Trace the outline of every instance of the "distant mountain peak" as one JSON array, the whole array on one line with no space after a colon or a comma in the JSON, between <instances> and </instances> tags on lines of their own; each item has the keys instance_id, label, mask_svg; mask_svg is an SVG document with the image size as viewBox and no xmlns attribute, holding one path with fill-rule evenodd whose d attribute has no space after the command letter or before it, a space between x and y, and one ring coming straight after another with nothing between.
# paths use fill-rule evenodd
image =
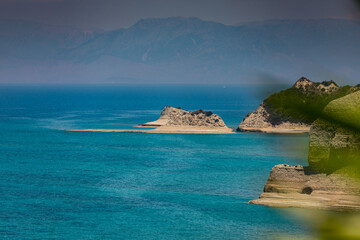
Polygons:
<instances>
[{"instance_id":1,"label":"distant mountain peak","mask_svg":"<svg viewBox=\"0 0 360 240\"><path fill-rule=\"evenodd\" d=\"M195 17L183 17L177 16L177 17L159 18L143 18L136 22L134 25L138 24L151 23L171 22L207 22L199 18Z\"/></svg>"},{"instance_id":2,"label":"distant mountain peak","mask_svg":"<svg viewBox=\"0 0 360 240\"><path fill-rule=\"evenodd\" d=\"M223 26L223 24L216 22L209 21L203 20L199 18L193 17L169 17L167 18L149 18L141 19L138 21L132 26L129 28L140 28L138 27L147 28L157 26L164 26L173 27L177 25L197 25L202 26L207 24Z\"/></svg>"}]
</instances>

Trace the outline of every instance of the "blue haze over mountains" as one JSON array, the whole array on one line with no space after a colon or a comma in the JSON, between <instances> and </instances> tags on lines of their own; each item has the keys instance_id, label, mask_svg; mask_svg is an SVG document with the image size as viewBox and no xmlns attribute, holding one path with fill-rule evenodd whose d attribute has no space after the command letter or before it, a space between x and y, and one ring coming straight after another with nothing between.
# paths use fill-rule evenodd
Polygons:
<instances>
[{"instance_id":1,"label":"blue haze over mountains","mask_svg":"<svg viewBox=\"0 0 360 240\"><path fill-rule=\"evenodd\" d=\"M302 75L318 81L326 80L345 81L356 84L360 75L360 23L355 21L335 19L311 20L278 20L248 23L237 26L229 26L213 22L203 21L197 18L174 17L163 19L142 19L129 28L112 31L75 29L71 27L53 26L18 20L0 20L0 82L5 83L157 83L202 83L235 84L262 81L262 76L267 75L275 76L293 82Z\"/></svg>"}]
</instances>

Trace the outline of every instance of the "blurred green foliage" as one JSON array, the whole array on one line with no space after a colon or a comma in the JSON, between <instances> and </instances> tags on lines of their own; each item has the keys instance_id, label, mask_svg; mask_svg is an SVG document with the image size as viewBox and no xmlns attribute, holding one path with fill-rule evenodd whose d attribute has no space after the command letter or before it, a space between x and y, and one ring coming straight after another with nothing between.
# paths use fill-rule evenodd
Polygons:
<instances>
[{"instance_id":1,"label":"blurred green foliage","mask_svg":"<svg viewBox=\"0 0 360 240\"><path fill-rule=\"evenodd\" d=\"M270 122L275 125L280 123L284 121L296 122L300 122L310 124L314 121L320 116L322 111L328 103L335 99L342 97L359 90L359 87L344 86L339 88L335 91L330 93L325 93L324 90L316 91L317 90L309 91L305 91L293 87L273 94L264 100L264 106L270 114ZM323 84L327 84L330 82L323 82ZM316 85L321 84L319 83L315 83Z\"/></svg>"}]
</instances>

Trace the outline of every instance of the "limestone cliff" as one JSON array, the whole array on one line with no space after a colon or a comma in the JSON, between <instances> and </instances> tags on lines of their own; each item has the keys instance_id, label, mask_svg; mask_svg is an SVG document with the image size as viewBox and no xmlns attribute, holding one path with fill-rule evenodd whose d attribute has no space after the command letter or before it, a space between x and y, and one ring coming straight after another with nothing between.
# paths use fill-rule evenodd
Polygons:
<instances>
[{"instance_id":1,"label":"limestone cliff","mask_svg":"<svg viewBox=\"0 0 360 240\"><path fill-rule=\"evenodd\" d=\"M224 122L220 116L209 111L199 110L193 112L189 112L180 108L175 108L170 106L166 106L162 111L160 117L157 121L141 124L140 126L156 127L163 126L189 126L200 127L223 128L228 128Z\"/></svg>"},{"instance_id":2,"label":"limestone cliff","mask_svg":"<svg viewBox=\"0 0 360 240\"><path fill-rule=\"evenodd\" d=\"M326 105L333 100L358 90L358 87L352 87L348 86L340 87L333 81L325 81L321 83L316 83L302 77L289 89L274 94L268 97L254 112L247 114L237 129L239 131L251 131L287 133L296 132L309 132L311 123L320 116L318 115Z\"/></svg>"},{"instance_id":3,"label":"limestone cliff","mask_svg":"<svg viewBox=\"0 0 360 240\"><path fill-rule=\"evenodd\" d=\"M309 166L305 168L301 166L278 165L273 168L263 193L259 199L251 201L251 203L273 206L292 207L309 207L337 209L360 209L360 121L360 92L356 92L330 102L324 109L320 116L311 126L310 135L309 154L308 158Z\"/></svg>"},{"instance_id":4,"label":"limestone cliff","mask_svg":"<svg viewBox=\"0 0 360 240\"><path fill-rule=\"evenodd\" d=\"M356 209L360 210L360 190L358 181L338 173L335 173L328 175L324 173L313 173L309 168L305 168L299 165L295 166L291 166L286 164L281 164L273 167L270 174L269 178L259 199L250 201L250 203L278 207L302 207L324 209L336 209L341 210L352 209Z\"/></svg>"}]
</instances>

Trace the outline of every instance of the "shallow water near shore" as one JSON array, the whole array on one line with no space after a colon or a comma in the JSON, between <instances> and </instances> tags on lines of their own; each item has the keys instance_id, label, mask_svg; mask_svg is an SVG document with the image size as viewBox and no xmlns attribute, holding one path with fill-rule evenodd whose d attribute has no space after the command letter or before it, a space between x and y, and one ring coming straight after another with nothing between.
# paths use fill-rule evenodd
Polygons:
<instances>
[{"instance_id":1,"label":"shallow water near shore","mask_svg":"<svg viewBox=\"0 0 360 240\"><path fill-rule=\"evenodd\" d=\"M259 198L273 165L282 163L306 165L308 138L307 134L285 135L243 133L219 135L73 132L66 132L65 129L110 128L128 129L137 124L156 120L165 105L180 106L187 110L206 109L220 115L228 126L237 126L244 116L255 109L262 100L253 97L254 90L241 86L228 87L216 86L158 86L59 86L33 87L0 86L0 205L0 238L5 239L121 239L264 239L283 234L307 234L307 230L293 219L286 216L286 212L267 207L247 204L249 200Z\"/></svg>"}]
</instances>

